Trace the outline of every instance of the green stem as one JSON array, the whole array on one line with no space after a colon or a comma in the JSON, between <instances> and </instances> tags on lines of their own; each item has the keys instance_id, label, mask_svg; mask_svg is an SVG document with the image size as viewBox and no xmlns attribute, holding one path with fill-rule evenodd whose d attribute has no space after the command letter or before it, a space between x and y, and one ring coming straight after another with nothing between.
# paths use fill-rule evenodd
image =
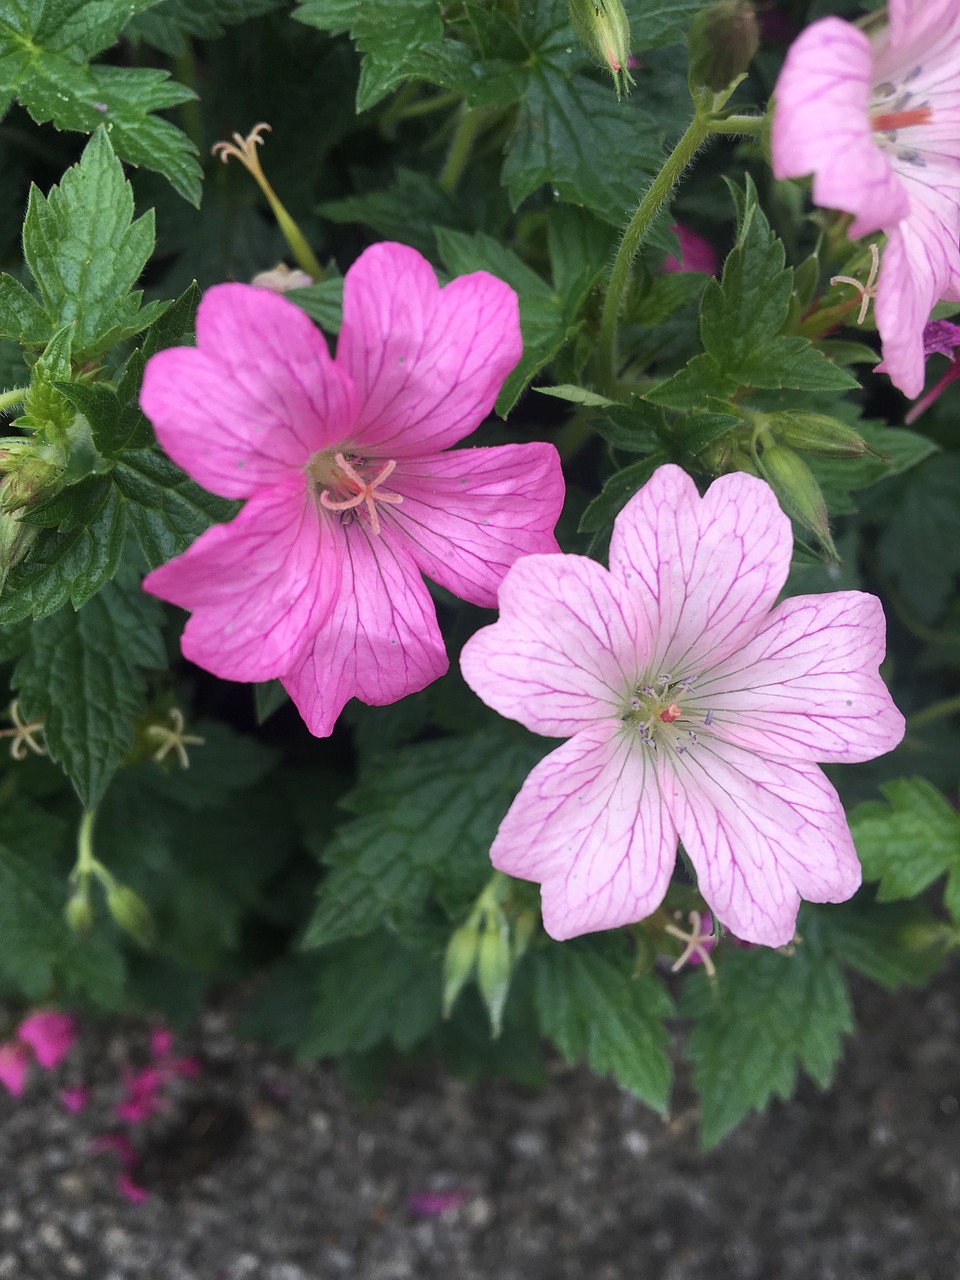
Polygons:
<instances>
[{"instance_id":1,"label":"green stem","mask_svg":"<svg viewBox=\"0 0 960 1280\"><path fill-rule=\"evenodd\" d=\"M105 866L97 859L93 851L93 829L96 813L95 808L84 812L78 831L77 844L77 858L72 877L83 884L92 874L109 893L118 887L118 882Z\"/></svg>"},{"instance_id":2,"label":"green stem","mask_svg":"<svg viewBox=\"0 0 960 1280\"><path fill-rule=\"evenodd\" d=\"M21 404L25 399L28 393L29 388L17 388L0 394L0 413L4 412L8 409Z\"/></svg>"},{"instance_id":3,"label":"green stem","mask_svg":"<svg viewBox=\"0 0 960 1280\"><path fill-rule=\"evenodd\" d=\"M381 128L392 127L398 122L419 118L456 105L462 99L462 95L454 91L450 91L413 102L406 103L393 110L387 110L381 120Z\"/></svg>"},{"instance_id":4,"label":"green stem","mask_svg":"<svg viewBox=\"0 0 960 1280\"><path fill-rule=\"evenodd\" d=\"M486 120L486 112L479 108L471 109L464 106L449 148L445 162L438 178L438 185L449 194L453 194L466 166L475 140Z\"/></svg>"},{"instance_id":5,"label":"green stem","mask_svg":"<svg viewBox=\"0 0 960 1280\"><path fill-rule=\"evenodd\" d=\"M907 719L907 729L911 731L954 714L960 712L960 696L954 696L932 704Z\"/></svg>"},{"instance_id":6,"label":"green stem","mask_svg":"<svg viewBox=\"0 0 960 1280\"><path fill-rule=\"evenodd\" d=\"M698 115L691 122L648 189L626 229L615 259L603 309L598 345L598 359L602 387L611 387L616 376L617 353L616 344L618 319L630 277L633 260L649 227L676 184L714 127L711 117Z\"/></svg>"},{"instance_id":7,"label":"green stem","mask_svg":"<svg viewBox=\"0 0 960 1280\"><path fill-rule=\"evenodd\" d=\"M766 120L766 116L750 115L732 115L727 117L715 119L711 124L710 131L717 134L745 136L750 135L757 135L761 132Z\"/></svg>"},{"instance_id":8,"label":"green stem","mask_svg":"<svg viewBox=\"0 0 960 1280\"><path fill-rule=\"evenodd\" d=\"M196 89L196 73L193 49L188 43L184 52L176 56L174 63L176 79L193 91L195 96L181 104L180 111L184 131L199 150L202 150L202 138L203 132L199 106L199 96Z\"/></svg>"}]
</instances>

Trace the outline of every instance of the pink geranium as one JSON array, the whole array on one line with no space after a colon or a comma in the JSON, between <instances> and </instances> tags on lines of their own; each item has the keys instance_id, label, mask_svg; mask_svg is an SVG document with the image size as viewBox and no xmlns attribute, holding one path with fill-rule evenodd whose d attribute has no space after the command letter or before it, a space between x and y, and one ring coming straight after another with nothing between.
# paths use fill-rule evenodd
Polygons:
<instances>
[{"instance_id":1,"label":"pink geranium","mask_svg":"<svg viewBox=\"0 0 960 1280\"><path fill-rule=\"evenodd\" d=\"M790 524L766 483L741 473L720 477L701 499L692 480L678 467L665 465L625 507L614 524L609 571L583 556L527 557L511 568L500 590L500 620L468 640L461 659L465 679L487 704L539 734L570 738L535 767L501 824L490 854L498 869L542 884L544 925L558 940L645 919L661 904L674 868L678 835L697 873L699 889L715 916L742 939L778 947L793 937L799 901L844 901L858 888L860 871L840 800L816 762L863 761L889 751L901 740L904 724L877 672L885 647L884 615L875 596L853 591L790 598L772 607L787 577L793 544Z\"/></svg>"},{"instance_id":2,"label":"pink geranium","mask_svg":"<svg viewBox=\"0 0 960 1280\"><path fill-rule=\"evenodd\" d=\"M921 393L924 373L923 332L931 311L939 299L960 300L960 7L955 0L889 0L889 24L871 39L856 27L836 17L823 18L805 30L791 47L776 87L772 135L773 168L778 178L812 176L815 203L853 214L851 234L858 237L884 231L888 237L875 299L875 315L883 346L883 368L909 398Z\"/></svg>"},{"instance_id":3,"label":"pink geranium","mask_svg":"<svg viewBox=\"0 0 960 1280\"><path fill-rule=\"evenodd\" d=\"M182 637L185 656L223 678L250 681L280 678L315 735L327 735L350 696L380 706L424 687L446 671L448 660L422 572L463 599L492 607L502 575L519 555L557 550L553 530L565 494L557 453L551 445L538 443L446 452L480 424L521 353L517 298L510 286L482 271L440 287L429 263L411 248L383 242L367 250L345 275L342 329L334 362L319 331L291 301L250 285L228 284L208 290L197 316L197 347L162 351L148 362L140 401L167 453L208 490L248 502L233 522L208 529L186 552L147 576L146 590L193 612Z\"/></svg>"}]
</instances>

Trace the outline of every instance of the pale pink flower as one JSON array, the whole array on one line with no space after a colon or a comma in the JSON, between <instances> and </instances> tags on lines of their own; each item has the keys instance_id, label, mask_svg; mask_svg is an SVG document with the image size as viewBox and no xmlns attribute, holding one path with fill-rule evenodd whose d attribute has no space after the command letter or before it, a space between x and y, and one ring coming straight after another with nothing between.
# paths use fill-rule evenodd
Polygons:
<instances>
[{"instance_id":1,"label":"pale pink flower","mask_svg":"<svg viewBox=\"0 0 960 1280\"><path fill-rule=\"evenodd\" d=\"M851 235L861 237L884 231L888 237L875 298L875 317L884 347L881 367L911 399L922 391L924 374L923 331L933 307L941 299L960 300L960 7L955 0L889 0L889 24L871 39L856 27L836 17L825 18L809 26L790 48L775 91L772 143L774 173L782 179L813 175L813 198L818 205L852 213Z\"/></svg>"},{"instance_id":2,"label":"pale pink flower","mask_svg":"<svg viewBox=\"0 0 960 1280\"><path fill-rule=\"evenodd\" d=\"M334 362L314 324L289 300L252 286L231 283L208 290L197 316L197 347L160 351L147 364L141 402L165 450L203 486L226 497L248 499L234 521L208 529L187 551L146 577L147 590L192 612L181 641L185 656L223 678L247 681L280 678L313 733L326 736L349 697L380 706L419 690L443 674L449 664L423 573L465 600L492 607L502 575L519 555L557 550L552 531L565 494L557 452L543 443L448 451L481 423L521 353L517 298L510 286L482 271L440 287L428 262L411 248L385 242L368 249L346 273L341 333Z\"/></svg>"},{"instance_id":3,"label":"pale pink flower","mask_svg":"<svg viewBox=\"0 0 960 1280\"><path fill-rule=\"evenodd\" d=\"M39 1064L46 1069L53 1069L67 1056L76 1039L75 1021L71 1016L52 1011L35 1011L22 1021L17 1030L17 1038L32 1049Z\"/></svg>"},{"instance_id":4,"label":"pale pink flower","mask_svg":"<svg viewBox=\"0 0 960 1280\"><path fill-rule=\"evenodd\" d=\"M19 1098L24 1094L30 1063L30 1055L26 1046L17 1042L0 1043L0 1081L12 1096Z\"/></svg>"},{"instance_id":5,"label":"pale pink flower","mask_svg":"<svg viewBox=\"0 0 960 1280\"><path fill-rule=\"evenodd\" d=\"M707 240L696 232L680 224L675 224L670 228L676 235L680 248L680 257L670 256L663 262L663 271L667 273L688 272L702 272L708 274L716 274L718 263L716 250Z\"/></svg>"},{"instance_id":6,"label":"pale pink flower","mask_svg":"<svg viewBox=\"0 0 960 1280\"><path fill-rule=\"evenodd\" d=\"M839 797L815 762L866 761L895 747L905 725L877 672L885 647L885 622L874 596L852 591L789 598L773 607L787 577L793 545L790 523L765 482L740 473L720 477L701 499L692 480L677 466L663 466L619 513L611 542L609 571L583 556L525 557L509 570L499 593L500 620L470 638L460 659L467 683L494 709L542 735L569 738L533 770L500 826L490 854L498 869L542 884L544 926L557 940L642 920L661 904L675 865L678 836L697 873L700 892L717 918L743 939L777 947L792 939L800 900L840 901L851 897L860 882L860 870Z\"/></svg>"}]
</instances>

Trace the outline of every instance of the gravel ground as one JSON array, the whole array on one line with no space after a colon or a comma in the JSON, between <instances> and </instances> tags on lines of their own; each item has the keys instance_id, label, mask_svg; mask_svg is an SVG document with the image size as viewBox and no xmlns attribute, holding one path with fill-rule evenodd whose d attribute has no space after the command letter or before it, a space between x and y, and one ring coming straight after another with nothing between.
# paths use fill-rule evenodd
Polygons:
<instances>
[{"instance_id":1,"label":"gravel ground","mask_svg":"<svg viewBox=\"0 0 960 1280\"><path fill-rule=\"evenodd\" d=\"M796 1099L748 1121L717 1150L705 1156L697 1151L694 1113L681 1081L673 1116L667 1124L607 1082L558 1066L549 1087L538 1094L502 1082L471 1089L439 1073L403 1077L373 1106L357 1105L328 1067L294 1067L280 1056L234 1041L225 1013L210 1013L190 1046L205 1063L200 1077L176 1082L173 1110L140 1136L145 1155L141 1176L154 1190L143 1205L130 1204L117 1192L115 1157L90 1152L91 1138L110 1126L120 1066L143 1063L147 1038L142 1025L87 1032L56 1080L35 1074L23 1102L1 1099L0 1276L24 1280L612 1280L958 1280L960 1264L960 997L947 979L922 994L858 993L861 1034L849 1045L835 1085L825 1096L804 1085ZM457 1192L461 1203L434 1217L411 1212L409 1197L423 1192ZM91 1105L79 1115L65 1113L57 1090L82 1079L91 1084Z\"/></svg>"}]
</instances>

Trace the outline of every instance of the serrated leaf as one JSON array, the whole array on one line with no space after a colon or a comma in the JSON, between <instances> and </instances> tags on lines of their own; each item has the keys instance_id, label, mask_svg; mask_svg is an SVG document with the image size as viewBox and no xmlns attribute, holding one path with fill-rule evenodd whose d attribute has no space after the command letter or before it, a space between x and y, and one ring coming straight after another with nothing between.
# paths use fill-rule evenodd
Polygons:
<instances>
[{"instance_id":1,"label":"serrated leaf","mask_svg":"<svg viewBox=\"0 0 960 1280\"><path fill-rule=\"evenodd\" d=\"M398 749L385 758L374 775L342 799L343 807L362 816L340 826L328 844L325 832L318 832L318 850L330 870L319 889L319 902L302 943L306 947L324 946L344 938L364 934L383 923L395 929L420 912L436 887L466 905L493 873L487 856L498 825L533 763L543 752L540 744L496 729L471 737L455 738Z\"/></svg>"},{"instance_id":2,"label":"serrated leaf","mask_svg":"<svg viewBox=\"0 0 960 1280\"><path fill-rule=\"evenodd\" d=\"M531 955L534 972L534 997L541 1030L555 1045L568 1064L585 1060L598 1075L610 1074L619 1084L662 1113L667 1109L672 1069L665 1051L668 1037L663 1021L671 1012L671 1002L661 982L653 976L632 977L630 952L621 938L611 942L590 939L549 945Z\"/></svg>"},{"instance_id":3,"label":"serrated leaf","mask_svg":"<svg viewBox=\"0 0 960 1280\"><path fill-rule=\"evenodd\" d=\"M879 881L878 900L882 902L914 898L944 873L960 868L960 816L934 786L922 777L894 779L880 787L886 800L865 802L849 813L849 824L866 879Z\"/></svg>"},{"instance_id":4,"label":"serrated leaf","mask_svg":"<svg viewBox=\"0 0 960 1280\"><path fill-rule=\"evenodd\" d=\"M125 26L124 35L129 40L141 40L174 58L183 56L187 50L189 37L211 40L223 35L227 27L267 13L282 6L283 0L162 0L154 4L148 12L138 14Z\"/></svg>"},{"instance_id":5,"label":"serrated leaf","mask_svg":"<svg viewBox=\"0 0 960 1280\"><path fill-rule=\"evenodd\" d=\"M946 454L928 460L909 474L898 486L890 508L886 513L877 551L880 561L899 583L900 589L921 620L929 622L938 616L948 599L955 578L960 572L960 505L956 502L960 488L960 455Z\"/></svg>"},{"instance_id":6,"label":"serrated leaf","mask_svg":"<svg viewBox=\"0 0 960 1280\"><path fill-rule=\"evenodd\" d=\"M51 323L42 305L21 283L5 272L0 277L0 335L28 345L44 345L51 335Z\"/></svg>"},{"instance_id":7,"label":"serrated leaf","mask_svg":"<svg viewBox=\"0 0 960 1280\"><path fill-rule=\"evenodd\" d=\"M20 800L0 809L0 972L19 987L30 1000L39 1000L48 995L52 977L52 966L66 939L66 929L62 915L64 896L62 873L55 862L64 836L63 823Z\"/></svg>"},{"instance_id":8,"label":"serrated leaf","mask_svg":"<svg viewBox=\"0 0 960 1280\"><path fill-rule=\"evenodd\" d=\"M709 408L712 402L722 402L735 394L738 388L738 382L724 372L713 356L706 352L692 358L685 367L671 377L644 394L644 400L662 407L684 410Z\"/></svg>"},{"instance_id":9,"label":"serrated leaf","mask_svg":"<svg viewBox=\"0 0 960 1280\"><path fill-rule=\"evenodd\" d=\"M789 956L763 947L750 952L732 952L726 956L715 985L703 974L688 979L681 1003L681 1012L694 1020L685 1055L693 1064L693 1082L701 1103L701 1143L706 1150L714 1146L751 1110L762 1108L773 1095L785 1100L792 1096L801 1067L822 1089L828 1085L842 1048L842 1037L853 1028L851 1007L842 973L835 960L817 943L800 942Z\"/></svg>"},{"instance_id":10,"label":"serrated leaf","mask_svg":"<svg viewBox=\"0 0 960 1280\"><path fill-rule=\"evenodd\" d=\"M791 337L777 337L771 339L736 366L737 375L744 385L760 388L788 388L807 391L828 390L838 391L859 388L859 383L846 370L835 364L805 338Z\"/></svg>"},{"instance_id":11,"label":"serrated leaf","mask_svg":"<svg viewBox=\"0 0 960 1280\"><path fill-rule=\"evenodd\" d=\"M685 38L686 31L695 16L705 7L701 0L626 0L626 7L631 25L633 51L656 48Z\"/></svg>"},{"instance_id":12,"label":"serrated leaf","mask_svg":"<svg viewBox=\"0 0 960 1280\"><path fill-rule=\"evenodd\" d=\"M51 758L62 766L76 789L85 808L95 808L133 737L133 722L145 707L146 679L143 668L165 667L166 657L160 629L163 614L158 604L141 592L136 575L130 573L108 585L78 613L69 607L35 624L30 651L17 663L11 683L19 690L25 715L44 722L44 734Z\"/></svg>"},{"instance_id":13,"label":"serrated leaf","mask_svg":"<svg viewBox=\"0 0 960 1280\"><path fill-rule=\"evenodd\" d=\"M829 949L845 964L892 991L908 986L921 986L927 983L943 965L945 956L942 948L930 947L918 948L912 941L919 929L928 931L937 923L923 905L917 902L881 904L871 902L866 904L855 903L823 908L808 908L807 915L816 914L819 934Z\"/></svg>"},{"instance_id":14,"label":"serrated leaf","mask_svg":"<svg viewBox=\"0 0 960 1280\"><path fill-rule=\"evenodd\" d=\"M153 449L125 450L109 478L125 502L125 514L133 528L149 567L154 568L182 552L212 524L227 520L236 513L239 505L209 493L198 485L163 455Z\"/></svg>"}]
</instances>

